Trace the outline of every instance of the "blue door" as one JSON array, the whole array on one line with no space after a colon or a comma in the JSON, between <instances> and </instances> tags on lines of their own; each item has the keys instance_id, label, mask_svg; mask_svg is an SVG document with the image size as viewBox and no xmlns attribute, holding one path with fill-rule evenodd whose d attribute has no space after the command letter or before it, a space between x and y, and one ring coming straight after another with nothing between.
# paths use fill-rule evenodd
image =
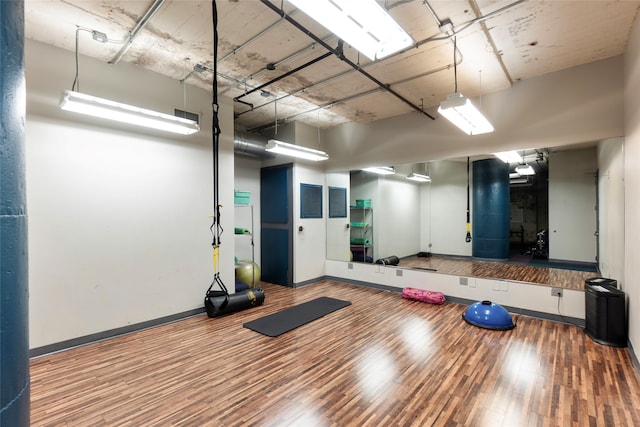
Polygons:
<instances>
[{"instance_id":1,"label":"blue door","mask_svg":"<svg viewBox=\"0 0 640 427\"><path fill-rule=\"evenodd\" d=\"M261 235L261 281L293 287L293 217L292 164L261 168Z\"/></svg>"}]
</instances>

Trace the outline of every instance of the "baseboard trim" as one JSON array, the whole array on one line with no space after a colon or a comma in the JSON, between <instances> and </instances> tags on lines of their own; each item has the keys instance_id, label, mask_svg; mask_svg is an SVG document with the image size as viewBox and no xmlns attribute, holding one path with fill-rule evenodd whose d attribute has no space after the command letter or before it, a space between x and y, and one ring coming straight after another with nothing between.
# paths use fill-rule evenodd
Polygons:
<instances>
[{"instance_id":1,"label":"baseboard trim","mask_svg":"<svg viewBox=\"0 0 640 427\"><path fill-rule=\"evenodd\" d=\"M203 307L151 320L92 334L63 341L31 349L29 353L30 358L35 358L50 354L59 352L86 345L118 336L124 335L165 324L175 322L190 317L204 313L205 309Z\"/></svg>"}]
</instances>

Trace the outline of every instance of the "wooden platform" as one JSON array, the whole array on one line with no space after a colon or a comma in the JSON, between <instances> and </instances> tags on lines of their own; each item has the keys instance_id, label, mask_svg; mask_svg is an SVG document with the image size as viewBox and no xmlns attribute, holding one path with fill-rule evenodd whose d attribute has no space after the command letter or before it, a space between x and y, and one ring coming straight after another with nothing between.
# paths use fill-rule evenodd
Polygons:
<instances>
[{"instance_id":1,"label":"wooden platform","mask_svg":"<svg viewBox=\"0 0 640 427\"><path fill-rule=\"evenodd\" d=\"M500 279L549 286L580 290L584 289L585 279L599 276L597 273L565 269L541 267L501 262L479 261L470 258L435 256L427 258L415 257L403 258L398 266L402 268L422 268L435 269L438 273L492 279Z\"/></svg>"},{"instance_id":2,"label":"wooden platform","mask_svg":"<svg viewBox=\"0 0 640 427\"><path fill-rule=\"evenodd\" d=\"M510 331L492 331L468 325L460 318L466 307L451 303L438 306L403 299L396 293L326 281L296 289L264 284L266 295L265 305L213 320L201 315L170 324L32 360L31 414L33 426L495 426L640 426L640 383L627 350L595 344L576 326L516 315L516 328ZM321 296L350 300L352 305L274 339L242 327L242 323Z\"/></svg>"}]
</instances>

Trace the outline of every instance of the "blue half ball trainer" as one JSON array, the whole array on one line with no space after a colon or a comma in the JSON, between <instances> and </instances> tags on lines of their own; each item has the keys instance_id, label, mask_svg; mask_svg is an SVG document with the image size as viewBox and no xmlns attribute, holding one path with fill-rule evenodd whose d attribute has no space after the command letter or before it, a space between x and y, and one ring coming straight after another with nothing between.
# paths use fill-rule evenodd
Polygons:
<instances>
[{"instance_id":1,"label":"blue half ball trainer","mask_svg":"<svg viewBox=\"0 0 640 427\"><path fill-rule=\"evenodd\" d=\"M511 315L501 306L486 300L485 301L477 302L469 306L462 316L466 322L478 327L495 330L509 330L515 328Z\"/></svg>"}]
</instances>

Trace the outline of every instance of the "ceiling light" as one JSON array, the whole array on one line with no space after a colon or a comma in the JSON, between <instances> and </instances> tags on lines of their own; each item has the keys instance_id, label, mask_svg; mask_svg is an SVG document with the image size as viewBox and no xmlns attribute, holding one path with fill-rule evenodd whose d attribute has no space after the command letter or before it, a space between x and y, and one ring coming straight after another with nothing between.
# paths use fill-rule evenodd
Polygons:
<instances>
[{"instance_id":1,"label":"ceiling light","mask_svg":"<svg viewBox=\"0 0 640 427\"><path fill-rule=\"evenodd\" d=\"M510 173L509 176L510 179L516 179L521 177L521 175L519 173L515 172L514 173Z\"/></svg>"},{"instance_id":2,"label":"ceiling light","mask_svg":"<svg viewBox=\"0 0 640 427\"><path fill-rule=\"evenodd\" d=\"M395 171L393 167L385 166L381 166L379 167L375 167L365 168L362 170L369 172L381 175L388 175L395 174Z\"/></svg>"},{"instance_id":3,"label":"ceiling light","mask_svg":"<svg viewBox=\"0 0 640 427\"><path fill-rule=\"evenodd\" d=\"M68 90L65 90L60 104L61 109L78 113L155 129L186 135L199 131L199 125L195 121L133 106Z\"/></svg>"},{"instance_id":4,"label":"ceiling light","mask_svg":"<svg viewBox=\"0 0 640 427\"><path fill-rule=\"evenodd\" d=\"M494 155L504 162L507 163L519 163L523 162L523 159L521 155L515 151L507 151L509 152L504 152L494 153Z\"/></svg>"},{"instance_id":5,"label":"ceiling light","mask_svg":"<svg viewBox=\"0 0 640 427\"><path fill-rule=\"evenodd\" d=\"M516 165L515 170L519 175L524 176L529 175L533 175L536 173L535 172L531 165L525 164L521 164L517 166Z\"/></svg>"},{"instance_id":6,"label":"ceiling light","mask_svg":"<svg viewBox=\"0 0 640 427\"><path fill-rule=\"evenodd\" d=\"M294 5L344 41L372 60L380 59L410 46L414 41L375 0L288 0Z\"/></svg>"},{"instance_id":7,"label":"ceiling light","mask_svg":"<svg viewBox=\"0 0 640 427\"><path fill-rule=\"evenodd\" d=\"M460 93L456 92L447 96L446 100L441 102L438 112L463 131L469 135L476 135L495 131L493 127L480 111L474 106L470 100Z\"/></svg>"},{"instance_id":8,"label":"ceiling light","mask_svg":"<svg viewBox=\"0 0 640 427\"><path fill-rule=\"evenodd\" d=\"M522 177L520 178L512 179L510 180L510 184L527 184L528 182L528 177Z\"/></svg>"},{"instance_id":9,"label":"ceiling light","mask_svg":"<svg viewBox=\"0 0 640 427\"><path fill-rule=\"evenodd\" d=\"M299 145L291 144L276 140L270 139L267 144L265 149L266 151L309 160L318 161L326 160L330 158L326 152L301 146Z\"/></svg>"},{"instance_id":10,"label":"ceiling light","mask_svg":"<svg viewBox=\"0 0 640 427\"><path fill-rule=\"evenodd\" d=\"M429 176L417 173L411 173L405 178L418 182L431 182L431 178Z\"/></svg>"}]
</instances>

